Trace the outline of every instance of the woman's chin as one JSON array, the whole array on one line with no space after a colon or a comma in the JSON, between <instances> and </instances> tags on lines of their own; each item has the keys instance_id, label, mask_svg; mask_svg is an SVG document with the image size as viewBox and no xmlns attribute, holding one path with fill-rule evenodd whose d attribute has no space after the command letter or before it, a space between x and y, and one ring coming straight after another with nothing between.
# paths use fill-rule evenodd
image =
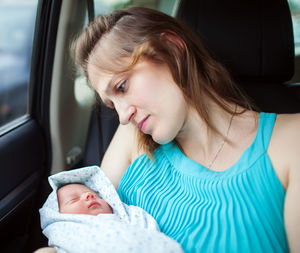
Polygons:
<instances>
[{"instance_id":1,"label":"woman's chin","mask_svg":"<svg viewBox=\"0 0 300 253\"><path fill-rule=\"evenodd\" d=\"M159 136L152 134L152 138L154 142L158 143L159 145L163 145L168 143L172 141L175 138L171 136Z\"/></svg>"}]
</instances>

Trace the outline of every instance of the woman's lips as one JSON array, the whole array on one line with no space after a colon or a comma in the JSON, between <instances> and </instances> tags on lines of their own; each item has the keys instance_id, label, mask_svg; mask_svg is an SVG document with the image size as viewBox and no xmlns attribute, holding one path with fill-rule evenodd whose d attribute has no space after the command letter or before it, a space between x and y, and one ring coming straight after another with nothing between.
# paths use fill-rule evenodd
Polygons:
<instances>
[{"instance_id":1,"label":"woman's lips","mask_svg":"<svg viewBox=\"0 0 300 253\"><path fill-rule=\"evenodd\" d=\"M137 127L143 132L145 132L146 128L146 123L148 119L150 116L149 114L148 116L147 116L142 120L138 123Z\"/></svg>"}]
</instances>

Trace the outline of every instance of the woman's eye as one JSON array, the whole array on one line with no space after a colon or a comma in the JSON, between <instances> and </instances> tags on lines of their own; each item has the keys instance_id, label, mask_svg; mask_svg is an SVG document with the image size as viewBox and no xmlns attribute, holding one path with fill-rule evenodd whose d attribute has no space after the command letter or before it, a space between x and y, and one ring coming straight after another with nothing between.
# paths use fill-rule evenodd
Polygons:
<instances>
[{"instance_id":1,"label":"woman's eye","mask_svg":"<svg viewBox=\"0 0 300 253\"><path fill-rule=\"evenodd\" d=\"M124 92L126 87L126 81L124 81L117 87L117 91L122 92Z\"/></svg>"}]
</instances>

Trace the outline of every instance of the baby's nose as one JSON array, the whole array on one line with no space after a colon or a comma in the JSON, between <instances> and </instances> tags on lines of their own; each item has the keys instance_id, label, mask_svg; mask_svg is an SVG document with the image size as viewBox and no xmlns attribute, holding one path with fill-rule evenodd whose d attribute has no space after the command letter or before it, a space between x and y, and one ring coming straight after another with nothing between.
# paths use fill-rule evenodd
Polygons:
<instances>
[{"instance_id":1,"label":"baby's nose","mask_svg":"<svg viewBox=\"0 0 300 253\"><path fill-rule=\"evenodd\" d=\"M95 198L95 195L93 193L89 192L87 192L85 196L86 201L87 200Z\"/></svg>"}]
</instances>

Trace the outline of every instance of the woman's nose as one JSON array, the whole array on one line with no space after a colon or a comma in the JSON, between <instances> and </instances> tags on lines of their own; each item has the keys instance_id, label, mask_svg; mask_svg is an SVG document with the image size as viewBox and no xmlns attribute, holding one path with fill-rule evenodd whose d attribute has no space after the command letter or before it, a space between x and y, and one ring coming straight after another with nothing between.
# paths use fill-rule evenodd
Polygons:
<instances>
[{"instance_id":1,"label":"woman's nose","mask_svg":"<svg viewBox=\"0 0 300 253\"><path fill-rule=\"evenodd\" d=\"M125 125L129 123L134 117L136 113L136 108L134 106L125 104L126 103L118 103L120 104L115 104L115 107L119 117L119 120L120 124Z\"/></svg>"}]
</instances>

